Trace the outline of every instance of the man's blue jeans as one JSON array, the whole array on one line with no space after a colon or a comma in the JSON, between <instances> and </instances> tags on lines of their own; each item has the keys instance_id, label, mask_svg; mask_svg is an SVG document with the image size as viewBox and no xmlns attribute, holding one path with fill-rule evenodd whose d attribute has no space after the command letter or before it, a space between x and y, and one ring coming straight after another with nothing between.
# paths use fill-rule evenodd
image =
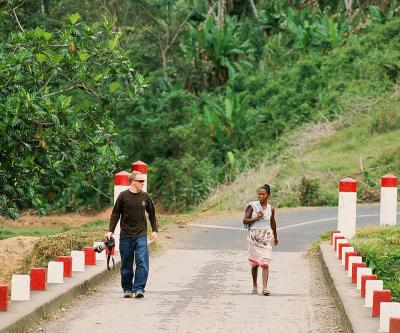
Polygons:
<instances>
[{"instance_id":1,"label":"man's blue jeans","mask_svg":"<svg viewBox=\"0 0 400 333\"><path fill-rule=\"evenodd\" d=\"M149 261L147 241L147 236L141 236L139 237L121 237L119 246L121 258L121 285L124 292L130 290L135 293L139 291L144 292L148 276L149 268ZM133 269L133 263L134 259L136 264L135 275ZM134 282L132 282L134 276Z\"/></svg>"}]
</instances>

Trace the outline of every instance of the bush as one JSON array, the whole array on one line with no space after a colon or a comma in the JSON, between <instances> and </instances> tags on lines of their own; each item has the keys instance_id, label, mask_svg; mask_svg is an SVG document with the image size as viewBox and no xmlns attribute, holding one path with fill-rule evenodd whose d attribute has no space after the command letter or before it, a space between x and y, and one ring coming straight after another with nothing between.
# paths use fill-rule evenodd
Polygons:
<instances>
[{"instance_id":1,"label":"bush","mask_svg":"<svg viewBox=\"0 0 400 333\"><path fill-rule=\"evenodd\" d=\"M325 205L327 202L325 196L321 195L320 190L319 179L314 179L303 177L298 187L299 193L299 201L302 206L314 206Z\"/></svg>"},{"instance_id":2,"label":"bush","mask_svg":"<svg viewBox=\"0 0 400 333\"><path fill-rule=\"evenodd\" d=\"M151 193L154 193L157 198L160 198L160 202L165 210L170 211L182 210L197 205L206 197L217 182L218 170L207 158L202 159L196 158L189 154L180 159L157 159L153 164L154 178L150 180Z\"/></svg>"},{"instance_id":3,"label":"bush","mask_svg":"<svg viewBox=\"0 0 400 333\"><path fill-rule=\"evenodd\" d=\"M69 255L72 250L83 250L85 246L92 246L94 241L102 240L107 231L108 223L107 221L95 221L86 226L80 228L74 229L58 234L40 238L35 244L30 254L25 257L24 263L21 269L21 273L28 273L31 266L32 267L46 267L48 262L55 259L59 256L65 255Z\"/></svg>"}]
</instances>

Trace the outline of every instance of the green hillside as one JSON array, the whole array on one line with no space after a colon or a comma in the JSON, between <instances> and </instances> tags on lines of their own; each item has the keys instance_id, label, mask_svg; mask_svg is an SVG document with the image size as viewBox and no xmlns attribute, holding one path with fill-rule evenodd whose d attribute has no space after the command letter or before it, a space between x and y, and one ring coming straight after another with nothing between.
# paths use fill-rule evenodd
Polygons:
<instances>
[{"instance_id":1,"label":"green hillside","mask_svg":"<svg viewBox=\"0 0 400 333\"><path fill-rule=\"evenodd\" d=\"M240 175L234 182L220 187L201 205L202 209L217 209L222 210L241 209L248 200L256 197L256 189L265 182L270 183L273 193L272 200L276 205L292 207L297 206L337 205L338 195L338 180L346 176L350 176L358 181L358 202L378 202L380 194L380 178L387 173L400 174L400 129L389 129L381 133L376 133L374 129L377 124L375 116L367 114L352 119L350 123L337 125L338 129L332 130L334 125L320 124L313 127L292 138L293 145L280 151L279 157L273 161L265 160L255 167ZM393 117L387 120L400 119L399 101L390 106L394 108ZM328 127L328 134L321 132L321 127L324 131ZM301 144L296 140L302 139Z\"/></svg>"}]
</instances>

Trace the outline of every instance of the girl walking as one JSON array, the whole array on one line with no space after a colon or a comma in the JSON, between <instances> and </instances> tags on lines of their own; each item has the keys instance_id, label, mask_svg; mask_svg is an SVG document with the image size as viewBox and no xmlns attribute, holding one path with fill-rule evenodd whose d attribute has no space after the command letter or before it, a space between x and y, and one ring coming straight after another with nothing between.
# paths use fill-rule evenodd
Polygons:
<instances>
[{"instance_id":1,"label":"girl walking","mask_svg":"<svg viewBox=\"0 0 400 333\"><path fill-rule=\"evenodd\" d=\"M249 231L247 239L248 243L248 247L249 261L251 265L251 270L253 282L252 294L258 294L258 281L257 283L258 268L261 267L262 271L262 281L263 285L262 290L262 294L266 296L270 295L270 292L267 288L269 268L272 252L272 246L278 245L275 216L275 209L268 202L270 194L270 187L267 183L258 189L258 201L254 201L250 202L246 205L243 223Z\"/></svg>"}]
</instances>

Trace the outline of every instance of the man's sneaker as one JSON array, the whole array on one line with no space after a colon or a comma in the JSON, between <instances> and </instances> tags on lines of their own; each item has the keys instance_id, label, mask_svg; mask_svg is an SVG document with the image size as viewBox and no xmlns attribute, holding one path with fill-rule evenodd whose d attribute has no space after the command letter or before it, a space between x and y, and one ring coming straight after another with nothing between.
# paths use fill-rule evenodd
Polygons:
<instances>
[{"instance_id":1,"label":"man's sneaker","mask_svg":"<svg viewBox=\"0 0 400 333\"><path fill-rule=\"evenodd\" d=\"M133 295L132 291L128 290L126 291L124 291L124 293L123 297L126 298L132 298L133 296Z\"/></svg>"},{"instance_id":2,"label":"man's sneaker","mask_svg":"<svg viewBox=\"0 0 400 333\"><path fill-rule=\"evenodd\" d=\"M133 297L138 299L139 298L143 298L144 297L144 293L140 291L138 291L137 293L136 291L135 297Z\"/></svg>"}]
</instances>

